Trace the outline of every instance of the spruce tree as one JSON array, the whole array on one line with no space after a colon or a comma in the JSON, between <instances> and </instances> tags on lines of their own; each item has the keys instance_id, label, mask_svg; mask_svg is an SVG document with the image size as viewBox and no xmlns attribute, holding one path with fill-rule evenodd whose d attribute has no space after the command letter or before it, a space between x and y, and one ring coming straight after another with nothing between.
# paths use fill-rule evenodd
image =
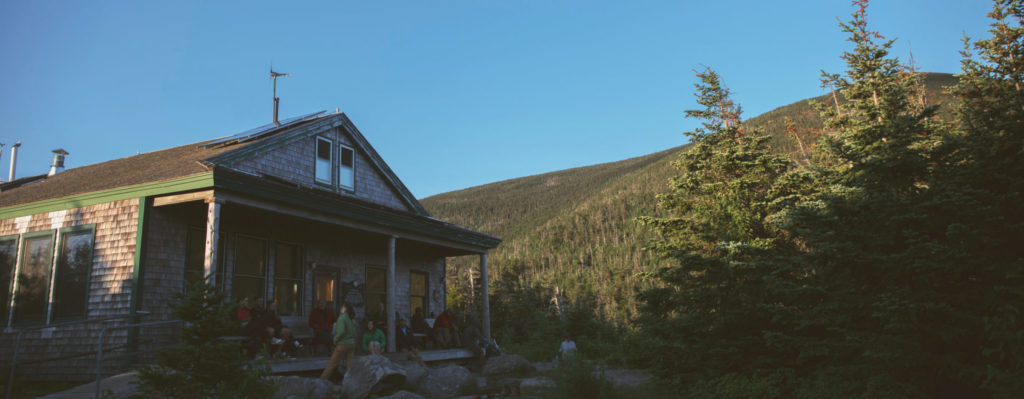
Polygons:
<instances>
[{"instance_id":1,"label":"spruce tree","mask_svg":"<svg viewBox=\"0 0 1024 399\"><path fill-rule=\"evenodd\" d=\"M183 323L181 331L181 343L158 353L156 364L141 368L139 390L146 398L260 398L269 397L275 389L267 377L269 370L264 364L250 363L240 355L238 342L220 340L219 337L237 334L238 324L232 321L233 306L224 291L218 289L204 280L189 285L184 294L178 295L175 302L171 304L172 314Z\"/></svg>"},{"instance_id":2,"label":"spruce tree","mask_svg":"<svg viewBox=\"0 0 1024 399\"><path fill-rule=\"evenodd\" d=\"M660 233L661 239L648 247L674 264L652 273L661 286L641 292L641 334L653 340L649 358L655 371L681 389L693 382L735 372L743 378L753 376L760 369L792 361L797 355L790 336L793 308L789 304L802 293L797 281L807 275L787 265L776 263L776 254L791 251L794 245L768 220L799 188L799 179L784 179L791 166L789 159L771 153L768 146L770 137L761 132L744 131L738 108L714 71L698 72L697 101L703 108L686 112L686 116L702 120L701 127L687 134L694 145L674 163L681 175L671 181L671 192L659 197L659 207L668 213L667 217L645 217L640 220Z\"/></svg>"},{"instance_id":3,"label":"spruce tree","mask_svg":"<svg viewBox=\"0 0 1024 399\"><path fill-rule=\"evenodd\" d=\"M830 296L813 311L827 321L827 358L795 392L812 396L828 386L829 394L853 397L984 397L996 393L1020 394L1020 355L1022 331L1016 305L1021 299L1021 205L1020 186L1021 166L1019 70L1005 62L1020 59L1020 34L1014 39L997 36L974 47L985 54L986 64L967 60L961 86L956 90L964 102L953 129L933 118L935 110L914 101L918 89L917 76L886 54L893 41L873 42L881 37L867 29L865 18L866 1L861 1L852 21L843 25L855 48L843 56L848 66L845 76L826 75L826 82L837 86L848 101L837 111L822 109L835 133L821 144L826 161L817 176L828 183L815 201L805 201L787 211L783 226L807 244L807 251L796 260L810 266L821 279ZM1005 9L997 4L996 31L1009 32Z\"/></svg>"},{"instance_id":4,"label":"spruce tree","mask_svg":"<svg viewBox=\"0 0 1024 399\"><path fill-rule=\"evenodd\" d=\"M996 1L989 16L992 20L990 38L973 42L965 38L963 68L959 83L952 91L959 101L955 130L934 153L936 158L942 160L932 182L934 194L928 205L945 215L935 232L944 266L958 277L959 288L949 300L958 304L963 319L957 350L974 354L963 368L970 371L971 384L997 397L1024 397L1024 320L1020 315L1024 306L1024 248L1020 245L1024 232L1024 146L1024 8L1024 3L1018 1Z\"/></svg>"}]
</instances>

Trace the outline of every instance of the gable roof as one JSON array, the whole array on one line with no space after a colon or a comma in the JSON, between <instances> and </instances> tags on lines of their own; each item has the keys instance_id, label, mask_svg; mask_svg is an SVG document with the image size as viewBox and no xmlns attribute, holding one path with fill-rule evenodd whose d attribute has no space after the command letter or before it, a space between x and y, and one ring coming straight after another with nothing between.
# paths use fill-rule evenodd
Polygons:
<instances>
[{"instance_id":1,"label":"gable roof","mask_svg":"<svg viewBox=\"0 0 1024 399\"><path fill-rule=\"evenodd\" d=\"M250 145L240 149L215 155L208 160L212 163L228 167L274 148L281 147L311 137L331 128L342 127L349 134L355 143L367 156L369 160L396 191L402 200L416 213L422 216L430 215L375 150L365 137L344 113L339 113L323 117L297 128L285 135L279 135L255 142Z\"/></svg>"},{"instance_id":2,"label":"gable roof","mask_svg":"<svg viewBox=\"0 0 1024 399\"><path fill-rule=\"evenodd\" d=\"M355 142L408 206L421 216L430 216L425 209L395 174L344 113L321 116L322 112L285 120L281 126L268 125L228 137L200 142L70 169L44 179L36 179L20 186L6 187L0 194L0 208L10 206L115 188L172 179L210 171L213 165L231 166L253 156L303 139L334 127L343 126Z\"/></svg>"},{"instance_id":3,"label":"gable roof","mask_svg":"<svg viewBox=\"0 0 1024 399\"><path fill-rule=\"evenodd\" d=\"M6 184L0 192L0 219L91 205L124 199L216 188L288 203L321 212L390 228L421 233L483 248L494 248L501 242L500 238L474 231L432 218L343 112L322 116L318 113L286 120L281 126L265 126L233 136L200 142L70 169L52 176L41 176L37 179L20 179L18 184ZM336 127L342 127L368 159L412 211L392 209L350 196L311 188L270 175L259 175L235 170L230 165Z\"/></svg>"}]
</instances>

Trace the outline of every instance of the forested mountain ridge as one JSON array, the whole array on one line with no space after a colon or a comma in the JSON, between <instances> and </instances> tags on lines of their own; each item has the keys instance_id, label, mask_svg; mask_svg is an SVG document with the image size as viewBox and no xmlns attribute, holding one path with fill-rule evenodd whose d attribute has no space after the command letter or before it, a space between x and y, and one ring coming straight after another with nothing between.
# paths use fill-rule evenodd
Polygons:
<instances>
[{"instance_id":1,"label":"forested mountain ridge","mask_svg":"<svg viewBox=\"0 0 1024 399\"><path fill-rule=\"evenodd\" d=\"M669 179L680 172L671 165L688 146L680 146L652 154L620 161L558 171L497 182L424 198L420 201L434 217L503 238L503 243L489 255L492 284L511 277L541 285L551 290L558 287L569 302L586 297L600 316L622 324L636 314L635 293L646 284L643 274L662 262L643 248L655 236L653 231L637 223L636 217L658 215L657 195L669 191ZM796 102L759 115L744 122L745 130L764 129L773 137L773 146L779 153L795 154L800 150L795 139L800 134L806 147L812 145L821 129L822 119L811 105L812 101L829 105L833 100L831 93ZM941 73L926 73L924 82L928 95L922 100L931 103L944 103L949 99L943 88L956 83L955 75ZM476 259L454 259L448 280L449 291L468 291L468 277L477 266ZM945 106L940 114L949 115L949 107Z\"/></svg>"}]
</instances>

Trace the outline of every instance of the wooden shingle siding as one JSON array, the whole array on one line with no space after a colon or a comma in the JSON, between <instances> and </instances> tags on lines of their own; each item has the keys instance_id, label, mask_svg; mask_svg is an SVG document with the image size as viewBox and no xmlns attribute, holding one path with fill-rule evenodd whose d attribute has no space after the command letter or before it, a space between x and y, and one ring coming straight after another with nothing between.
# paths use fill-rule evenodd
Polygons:
<instances>
[{"instance_id":1,"label":"wooden shingle siding","mask_svg":"<svg viewBox=\"0 0 1024 399\"><path fill-rule=\"evenodd\" d=\"M342 132L341 128L334 128L316 136L312 136L240 162L232 166L237 170L258 175L262 173L274 176L309 187L318 187L344 195L349 195L394 209L412 211L370 161L366 154L360 151L348 135ZM315 149L317 137L329 138L334 144L333 148L334 166L332 187L319 186L314 183L315 163ZM339 143L355 149L355 189L353 193L337 188L337 152Z\"/></svg>"},{"instance_id":2,"label":"wooden shingle siding","mask_svg":"<svg viewBox=\"0 0 1024 399\"><path fill-rule=\"evenodd\" d=\"M9 219L0 221L0 236L15 235L80 226L94 225L94 244L86 310L87 318L94 319L128 314L130 308L131 288L138 206L138 199L130 199ZM95 350L97 337L102 328L117 325L116 321L54 328L28 333L23 337L19 356L19 363ZM96 358L89 356L80 358L19 366L18 375L36 375L48 379L88 379ZM10 363L17 330L9 328L4 332L0 348L0 363L5 371ZM122 345L126 344L127 330L108 331L107 345Z\"/></svg>"}]
</instances>

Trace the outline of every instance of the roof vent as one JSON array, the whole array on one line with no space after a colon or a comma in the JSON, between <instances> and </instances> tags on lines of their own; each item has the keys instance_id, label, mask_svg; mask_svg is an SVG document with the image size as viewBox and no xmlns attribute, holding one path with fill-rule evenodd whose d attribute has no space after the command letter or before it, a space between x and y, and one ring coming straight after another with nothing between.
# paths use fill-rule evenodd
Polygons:
<instances>
[{"instance_id":1,"label":"roof vent","mask_svg":"<svg viewBox=\"0 0 1024 399\"><path fill-rule=\"evenodd\" d=\"M16 165L18 148L21 146L21 142L17 141L11 148L11 156L9 174L8 182L13 182L15 179L16 173Z\"/></svg>"},{"instance_id":2,"label":"roof vent","mask_svg":"<svg viewBox=\"0 0 1024 399\"><path fill-rule=\"evenodd\" d=\"M52 176L65 170L64 165L65 158L69 153L63 149L58 148L52 151L55 154L49 171L48 176Z\"/></svg>"}]
</instances>

